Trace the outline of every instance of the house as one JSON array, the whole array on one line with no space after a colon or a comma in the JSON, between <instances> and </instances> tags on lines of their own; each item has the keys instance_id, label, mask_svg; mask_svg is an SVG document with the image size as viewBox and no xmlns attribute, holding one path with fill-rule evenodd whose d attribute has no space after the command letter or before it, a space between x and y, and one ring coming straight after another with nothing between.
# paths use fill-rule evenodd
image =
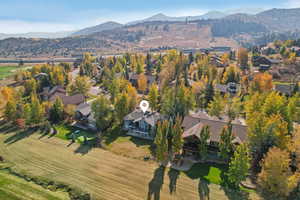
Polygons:
<instances>
[{"instance_id":1,"label":"house","mask_svg":"<svg viewBox=\"0 0 300 200\"><path fill-rule=\"evenodd\" d=\"M271 59L267 57L263 56L253 56L252 58L252 62L253 66L256 66L257 67L261 65L275 65L280 64L281 61L276 59Z\"/></svg>"},{"instance_id":2,"label":"house","mask_svg":"<svg viewBox=\"0 0 300 200\"><path fill-rule=\"evenodd\" d=\"M294 46L292 48L291 46L291 51L296 53L296 56L299 57L300 55L300 47Z\"/></svg>"},{"instance_id":3,"label":"house","mask_svg":"<svg viewBox=\"0 0 300 200\"><path fill-rule=\"evenodd\" d=\"M136 109L136 110L124 117L124 121L123 128L127 133L129 135L141 138L150 140L154 140L155 136L155 129L157 122L163 119L163 116L157 112L154 112L148 111L145 113L140 109Z\"/></svg>"},{"instance_id":4,"label":"house","mask_svg":"<svg viewBox=\"0 0 300 200\"><path fill-rule=\"evenodd\" d=\"M138 87L138 80L140 75L135 73L129 73L129 80L134 87ZM155 76L151 75L145 75L147 79L147 84L148 86L152 85L155 81L156 80Z\"/></svg>"},{"instance_id":5,"label":"house","mask_svg":"<svg viewBox=\"0 0 300 200\"><path fill-rule=\"evenodd\" d=\"M91 108L91 104L89 103L83 103L79 105L78 105L75 112L75 119L76 119L78 124L82 127L82 126L87 128L88 129L93 130L97 130L95 118L94 117Z\"/></svg>"},{"instance_id":6,"label":"house","mask_svg":"<svg viewBox=\"0 0 300 200\"><path fill-rule=\"evenodd\" d=\"M43 100L48 101L51 97L56 95L57 94L65 94L67 93L63 86L55 86L51 88L49 87L45 87L43 88L43 92L41 93L40 94Z\"/></svg>"},{"instance_id":7,"label":"house","mask_svg":"<svg viewBox=\"0 0 300 200\"><path fill-rule=\"evenodd\" d=\"M53 102L57 99L55 98L61 98L62 101L65 106L68 105L73 105L77 106L83 103L84 103L85 99L85 96L81 94L77 94L72 96L68 96L65 94L59 93L55 93L55 94L51 96L49 100L51 102Z\"/></svg>"},{"instance_id":8,"label":"house","mask_svg":"<svg viewBox=\"0 0 300 200\"><path fill-rule=\"evenodd\" d=\"M226 67L227 65L223 63L222 59L218 56L217 55L214 55L210 56L210 58L209 63L214 66L219 67Z\"/></svg>"},{"instance_id":9,"label":"house","mask_svg":"<svg viewBox=\"0 0 300 200\"><path fill-rule=\"evenodd\" d=\"M182 125L184 131L183 136L184 141L183 152L186 155L195 155L199 153L198 147L201 129L205 126L209 127L210 134L209 143L209 147L214 150L218 150L218 145L220 141L220 137L223 129L228 123L227 121L221 119L217 119L209 116L205 113L201 112L193 115L189 115L184 118ZM241 144L247 141L247 126L241 122L235 121L232 124L232 129L235 139L231 142L237 145Z\"/></svg>"},{"instance_id":10,"label":"house","mask_svg":"<svg viewBox=\"0 0 300 200\"><path fill-rule=\"evenodd\" d=\"M230 93L228 94L234 95L239 92L240 88L240 85L233 82L228 83L227 85L223 84L216 84L215 86L215 90L221 93L222 94Z\"/></svg>"},{"instance_id":11,"label":"house","mask_svg":"<svg viewBox=\"0 0 300 200\"><path fill-rule=\"evenodd\" d=\"M274 89L276 91L283 95L290 96L294 93L292 92L296 92L294 91L297 90L296 85L294 84L275 84ZM298 92L300 92L299 90L298 88Z\"/></svg>"},{"instance_id":12,"label":"house","mask_svg":"<svg viewBox=\"0 0 300 200\"><path fill-rule=\"evenodd\" d=\"M263 72L268 71L271 67L271 65L265 64L260 64L259 67L259 71Z\"/></svg>"}]
</instances>

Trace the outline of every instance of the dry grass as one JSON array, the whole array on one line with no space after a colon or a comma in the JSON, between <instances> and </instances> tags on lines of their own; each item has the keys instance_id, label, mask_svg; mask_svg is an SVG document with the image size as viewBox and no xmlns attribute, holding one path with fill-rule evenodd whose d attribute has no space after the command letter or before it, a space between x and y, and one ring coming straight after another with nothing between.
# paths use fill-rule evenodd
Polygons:
<instances>
[{"instance_id":1,"label":"dry grass","mask_svg":"<svg viewBox=\"0 0 300 200\"><path fill-rule=\"evenodd\" d=\"M64 182L80 188L92 194L93 199L114 200L139 200L143 199L168 200L187 200L202 199L203 191L208 191L210 199L214 200L241 199L240 196L234 196L230 193L226 192L218 185L206 183L196 177L189 177L183 173L177 174L172 170L159 168L155 163L150 163L135 159L117 155L109 151L105 151L100 149L91 149L86 146L81 146L77 144L73 144L68 147L68 142L54 137L52 138L45 137L41 138L39 134L32 134L15 140L7 139L12 137L15 139L14 133L2 133L0 136L0 153L4 158L13 163L18 170L24 170L35 175L49 178L58 181ZM175 187L177 191L170 195L170 190L173 191ZM15 141L8 144L4 141ZM255 196L254 192L251 196ZM125 147L124 151L128 150Z\"/></svg>"}]
</instances>

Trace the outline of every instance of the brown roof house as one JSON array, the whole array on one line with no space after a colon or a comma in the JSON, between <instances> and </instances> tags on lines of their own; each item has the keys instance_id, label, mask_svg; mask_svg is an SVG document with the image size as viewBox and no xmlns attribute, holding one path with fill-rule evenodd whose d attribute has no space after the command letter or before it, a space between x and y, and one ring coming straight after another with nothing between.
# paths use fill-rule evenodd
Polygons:
<instances>
[{"instance_id":1,"label":"brown roof house","mask_svg":"<svg viewBox=\"0 0 300 200\"><path fill-rule=\"evenodd\" d=\"M64 105L75 105L77 106L85 101L85 99L84 95L80 94L77 94L72 96L68 96L66 90L61 86L56 86L52 88L48 87L43 88L43 92L41 93L40 94L45 101L47 101L54 102L58 97L61 98L62 101Z\"/></svg>"},{"instance_id":2,"label":"brown roof house","mask_svg":"<svg viewBox=\"0 0 300 200\"><path fill-rule=\"evenodd\" d=\"M150 140L154 140L155 136L155 128L158 121L163 120L163 116L160 114L161 113L148 111L145 113L140 109L136 109L136 110L124 117L123 129L126 130L128 135Z\"/></svg>"},{"instance_id":3,"label":"brown roof house","mask_svg":"<svg viewBox=\"0 0 300 200\"><path fill-rule=\"evenodd\" d=\"M183 137L185 141L184 148L184 152L188 151L198 153L198 145L200 136L200 132L204 126L208 126L210 131L210 135L209 142L211 147L216 148L220 141L220 137L223 129L228 123L227 121L220 119L215 118L208 116L206 113L200 112L199 113L192 115L185 116L182 126L184 130ZM235 138L232 142L235 144L240 144L244 143L247 139L247 126L240 122L236 121L232 123L232 130Z\"/></svg>"}]
</instances>

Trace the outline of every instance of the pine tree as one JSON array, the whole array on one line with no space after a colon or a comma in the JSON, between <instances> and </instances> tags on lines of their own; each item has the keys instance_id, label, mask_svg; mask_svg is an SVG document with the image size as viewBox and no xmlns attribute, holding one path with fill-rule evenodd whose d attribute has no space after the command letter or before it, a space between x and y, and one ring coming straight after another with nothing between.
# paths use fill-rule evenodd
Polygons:
<instances>
[{"instance_id":1,"label":"pine tree","mask_svg":"<svg viewBox=\"0 0 300 200\"><path fill-rule=\"evenodd\" d=\"M50 110L50 121L51 121L55 123L59 122L64 119L64 106L62 101L61 98L57 97L54 102Z\"/></svg>"},{"instance_id":2,"label":"pine tree","mask_svg":"<svg viewBox=\"0 0 300 200\"><path fill-rule=\"evenodd\" d=\"M246 179L247 176L250 168L250 158L247 145L243 144L241 145L239 145L234 153L234 155L231 160L229 166L228 174L227 175L230 182L237 188L238 188L239 184Z\"/></svg>"}]
</instances>

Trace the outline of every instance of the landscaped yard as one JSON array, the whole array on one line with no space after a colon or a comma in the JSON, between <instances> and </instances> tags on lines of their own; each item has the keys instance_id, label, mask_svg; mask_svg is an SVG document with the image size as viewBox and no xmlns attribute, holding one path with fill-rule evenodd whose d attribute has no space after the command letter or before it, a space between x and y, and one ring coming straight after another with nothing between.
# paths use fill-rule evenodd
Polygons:
<instances>
[{"instance_id":1,"label":"landscaped yard","mask_svg":"<svg viewBox=\"0 0 300 200\"><path fill-rule=\"evenodd\" d=\"M16 70L28 68L30 66L23 66L21 67L16 65L12 66L1 66L0 64L0 80L12 75L13 75Z\"/></svg>"},{"instance_id":2,"label":"landscaped yard","mask_svg":"<svg viewBox=\"0 0 300 200\"><path fill-rule=\"evenodd\" d=\"M2 128L3 134L0 134L0 155L10 162L14 164L13 169L24 171L34 175L69 184L92 194L93 199L122 200L160 199L163 200L185 200L204 199L204 196L208 196L212 199L224 200L245 199L239 192L229 191L214 183L220 183L220 178L221 168L216 166L205 169L202 165L197 166L187 173L180 173L175 170L159 167L155 162L145 162L141 160L118 155L114 153L100 149L89 148L85 145L75 143L71 145L67 141L54 137L41 137L41 134L32 133L20 138L15 139L18 134L9 131L5 133ZM114 144L121 144L132 139L126 137L107 138L106 142L108 147L113 148ZM250 199L259 199L254 192L250 192ZM4 141L14 141L9 143Z\"/></svg>"},{"instance_id":3,"label":"landscaped yard","mask_svg":"<svg viewBox=\"0 0 300 200\"><path fill-rule=\"evenodd\" d=\"M74 134L75 139L76 137L76 142L81 143L81 145L84 141L84 137L86 137L87 141L93 140L95 137L95 133L82 130L79 130L71 126L70 126L63 124L58 124L60 125L55 125L54 128L55 128L57 132L55 136L61 139L66 140L72 140L72 134Z\"/></svg>"}]
</instances>

